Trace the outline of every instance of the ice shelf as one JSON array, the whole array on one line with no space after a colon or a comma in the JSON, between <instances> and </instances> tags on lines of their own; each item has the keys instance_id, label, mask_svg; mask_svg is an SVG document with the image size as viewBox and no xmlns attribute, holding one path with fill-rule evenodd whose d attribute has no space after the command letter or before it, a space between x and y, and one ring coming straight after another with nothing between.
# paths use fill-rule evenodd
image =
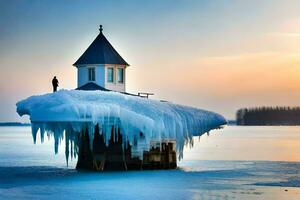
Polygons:
<instances>
[{"instance_id":1,"label":"ice shelf","mask_svg":"<svg viewBox=\"0 0 300 200\"><path fill-rule=\"evenodd\" d=\"M42 142L44 138L44 133L54 136L56 153L59 144L64 137L66 141L66 154L76 155L76 151L74 147L76 144L76 135L88 132L91 142L93 141L94 135L94 128L97 123L100 128L100 132L104 137L107 145L111 137L111 128L120 129L123 139L124 146L129 143L139 152L141 157L144 150L149 150L151 141L176 140L176 150L180 159L183 155L183 149L185 145L193 145L193 136L199 136L213 129L218 128L226 123L224 117L219 114L212 112L187 106L180 105L169 102L148 99L116 92L100 91L62 90L52 93L30 97L17 103L17 111L20 116L29 114L32 125L32 133L35 142L37 132L40 132ZM143 136L143 145L139 145L139 138L142 132Z\"/></svg>"}]
</instances>

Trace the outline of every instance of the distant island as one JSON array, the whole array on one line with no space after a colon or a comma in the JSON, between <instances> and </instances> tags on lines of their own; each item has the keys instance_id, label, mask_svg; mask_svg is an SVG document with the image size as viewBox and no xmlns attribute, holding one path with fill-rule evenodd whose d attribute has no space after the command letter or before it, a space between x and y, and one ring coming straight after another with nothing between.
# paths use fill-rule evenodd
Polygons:
<instances>
[{"instance_id":1,"label":"distant island","mask_svg":"<svg viewBox=\"0 0 300 200\"><path fill-rule=\"evenodd\" d=\"M236 119L237 125L300 125L300 107L258 107L254 108L243 108L238 110L236 114Z\"/></svg>"},{"instance_id":2,"label":"distant island","mask_svg":"<svg viewBox=\"0 0 300 200\"><path fill-rule=\"evenodd\" d=\"M0 122L0 126L30 126L30 123L26 123L14 122Z\"/></svg>"}]
</instances>

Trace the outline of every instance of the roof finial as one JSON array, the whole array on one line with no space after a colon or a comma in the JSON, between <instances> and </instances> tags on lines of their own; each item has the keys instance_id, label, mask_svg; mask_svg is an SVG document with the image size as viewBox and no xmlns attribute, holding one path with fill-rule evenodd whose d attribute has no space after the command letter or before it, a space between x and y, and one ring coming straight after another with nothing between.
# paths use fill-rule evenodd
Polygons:
<instances>
[{"instance_id":1,"label":"roof finial","mask_svg":"<svg viewBox=\"0 0 300 200\"><path fill-rule=\"evenodd\" d=\"M100 29L99 30L101 34L103 30L103 26L101 25L100 25Z\"/></svg>"}]
</instances>

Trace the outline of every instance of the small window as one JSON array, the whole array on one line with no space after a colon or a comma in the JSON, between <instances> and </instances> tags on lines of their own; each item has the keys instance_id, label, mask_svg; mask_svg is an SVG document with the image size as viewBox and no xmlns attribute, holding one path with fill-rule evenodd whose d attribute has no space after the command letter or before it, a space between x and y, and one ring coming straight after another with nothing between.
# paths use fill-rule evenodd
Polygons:
<instances>
[{"instance_id":1,"label":"small window","mask_svg":"<svg viewBox=\"0 0 300 200\"><path fill-rule=\"evenodd\" d=\"M95 81L95 68L88 68L88 80L91 81Z\"/></svg>"},{"instance_id":2,"label":"small window","mask_svg":"<svg viewBox=\"0 0 300 200\"><path fill-rule=\"evenodd\" d=\"M107 69L107 82L113 83L114 81L114 68L110 67Z\"/></svg>"},{"instance_id":3,"label":"small window","mask_svg":"<svg viewBox=\"0 0 300 200\"><path fill-rule=\"evenodd\" d=\"M118 68L118 78L117 76L118 80L117 78L118 82L119 83L123 83L124 81L124 69L122 68Z\"/></svg>"}]
</instances>

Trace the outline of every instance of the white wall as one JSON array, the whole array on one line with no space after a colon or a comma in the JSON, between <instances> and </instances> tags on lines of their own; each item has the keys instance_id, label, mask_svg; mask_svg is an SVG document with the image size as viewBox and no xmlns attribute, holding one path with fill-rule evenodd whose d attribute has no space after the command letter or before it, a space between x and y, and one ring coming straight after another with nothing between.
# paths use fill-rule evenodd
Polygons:
<instances>
[{"instance_id":1,"label":"white wall","mask_svg":"<svg viewBox=\"0 0 300 200\"><path fill-rule=\"evenodd\" d=\"M95 81L92 81L95 83L107 89L120 92L125 92L126 90L125 86L126 84L126 68L125 66L113 65L87 65L83 66L77 67L78 68L77 81L77 87L84 85L89 82L88 79L88 68L91 67L95 67ZM113 67L114 69L114 82L112 83L107 82L107 71L108 67ZM124 72L123 83L117 83L117 68L123 68Z\"/></svg>"},{"instance_id":2,"label":"white wall","mask_svg":"<svg viewBox=\"0 0 300 200\"><path fill-rule=\"evenodd\" d=\"M96 67L95 76L95 80L96 84L100 85L101 87L105 87L105 66L103 65L99 65Z\"/></svg>"},{"instance_id":3,"label":"white wall","mask_svg":"<svg viewBox=\"0 0 300 200\"><path fill-rule=\"evenodd\" d=\"M125 89L126 81L126 67L124 66L105 65L105 88L109 89L110 90L121 92L126 92L126 87ZM114 82L112 83L108 82L107 79L107 72L108 67L114 67ZM122 85L121 83L117 83L117 68L123 68L124 70L124 74L123 81Z\"/></svg>"},{"instance_id":4,"label":"white wall","mask_svg":"<svg viewBox=\"0 0 300 200\"><path fill-rule=\"evenodd\" d=\"M77 87L79 87L87 83L88 81L88 71L86 67L84 66L76 68L78 69L77 72Z\"/></svg>"},{"instance_id":5,"label":"white wall","mask_svg":"<svg viewBox=\"0 0 300 200\"><path fill-rule=\"evenodd\" d=\"M103 87L105 87L105 72L104 65L85 65L87 66L82 66L78 67L77 81L77 87L79 87L86 84L86 83L90 82L92 82L88 80L88 68L93 67L95 67L95 81L91 81Z\"/></svg>"}]
</instances>

